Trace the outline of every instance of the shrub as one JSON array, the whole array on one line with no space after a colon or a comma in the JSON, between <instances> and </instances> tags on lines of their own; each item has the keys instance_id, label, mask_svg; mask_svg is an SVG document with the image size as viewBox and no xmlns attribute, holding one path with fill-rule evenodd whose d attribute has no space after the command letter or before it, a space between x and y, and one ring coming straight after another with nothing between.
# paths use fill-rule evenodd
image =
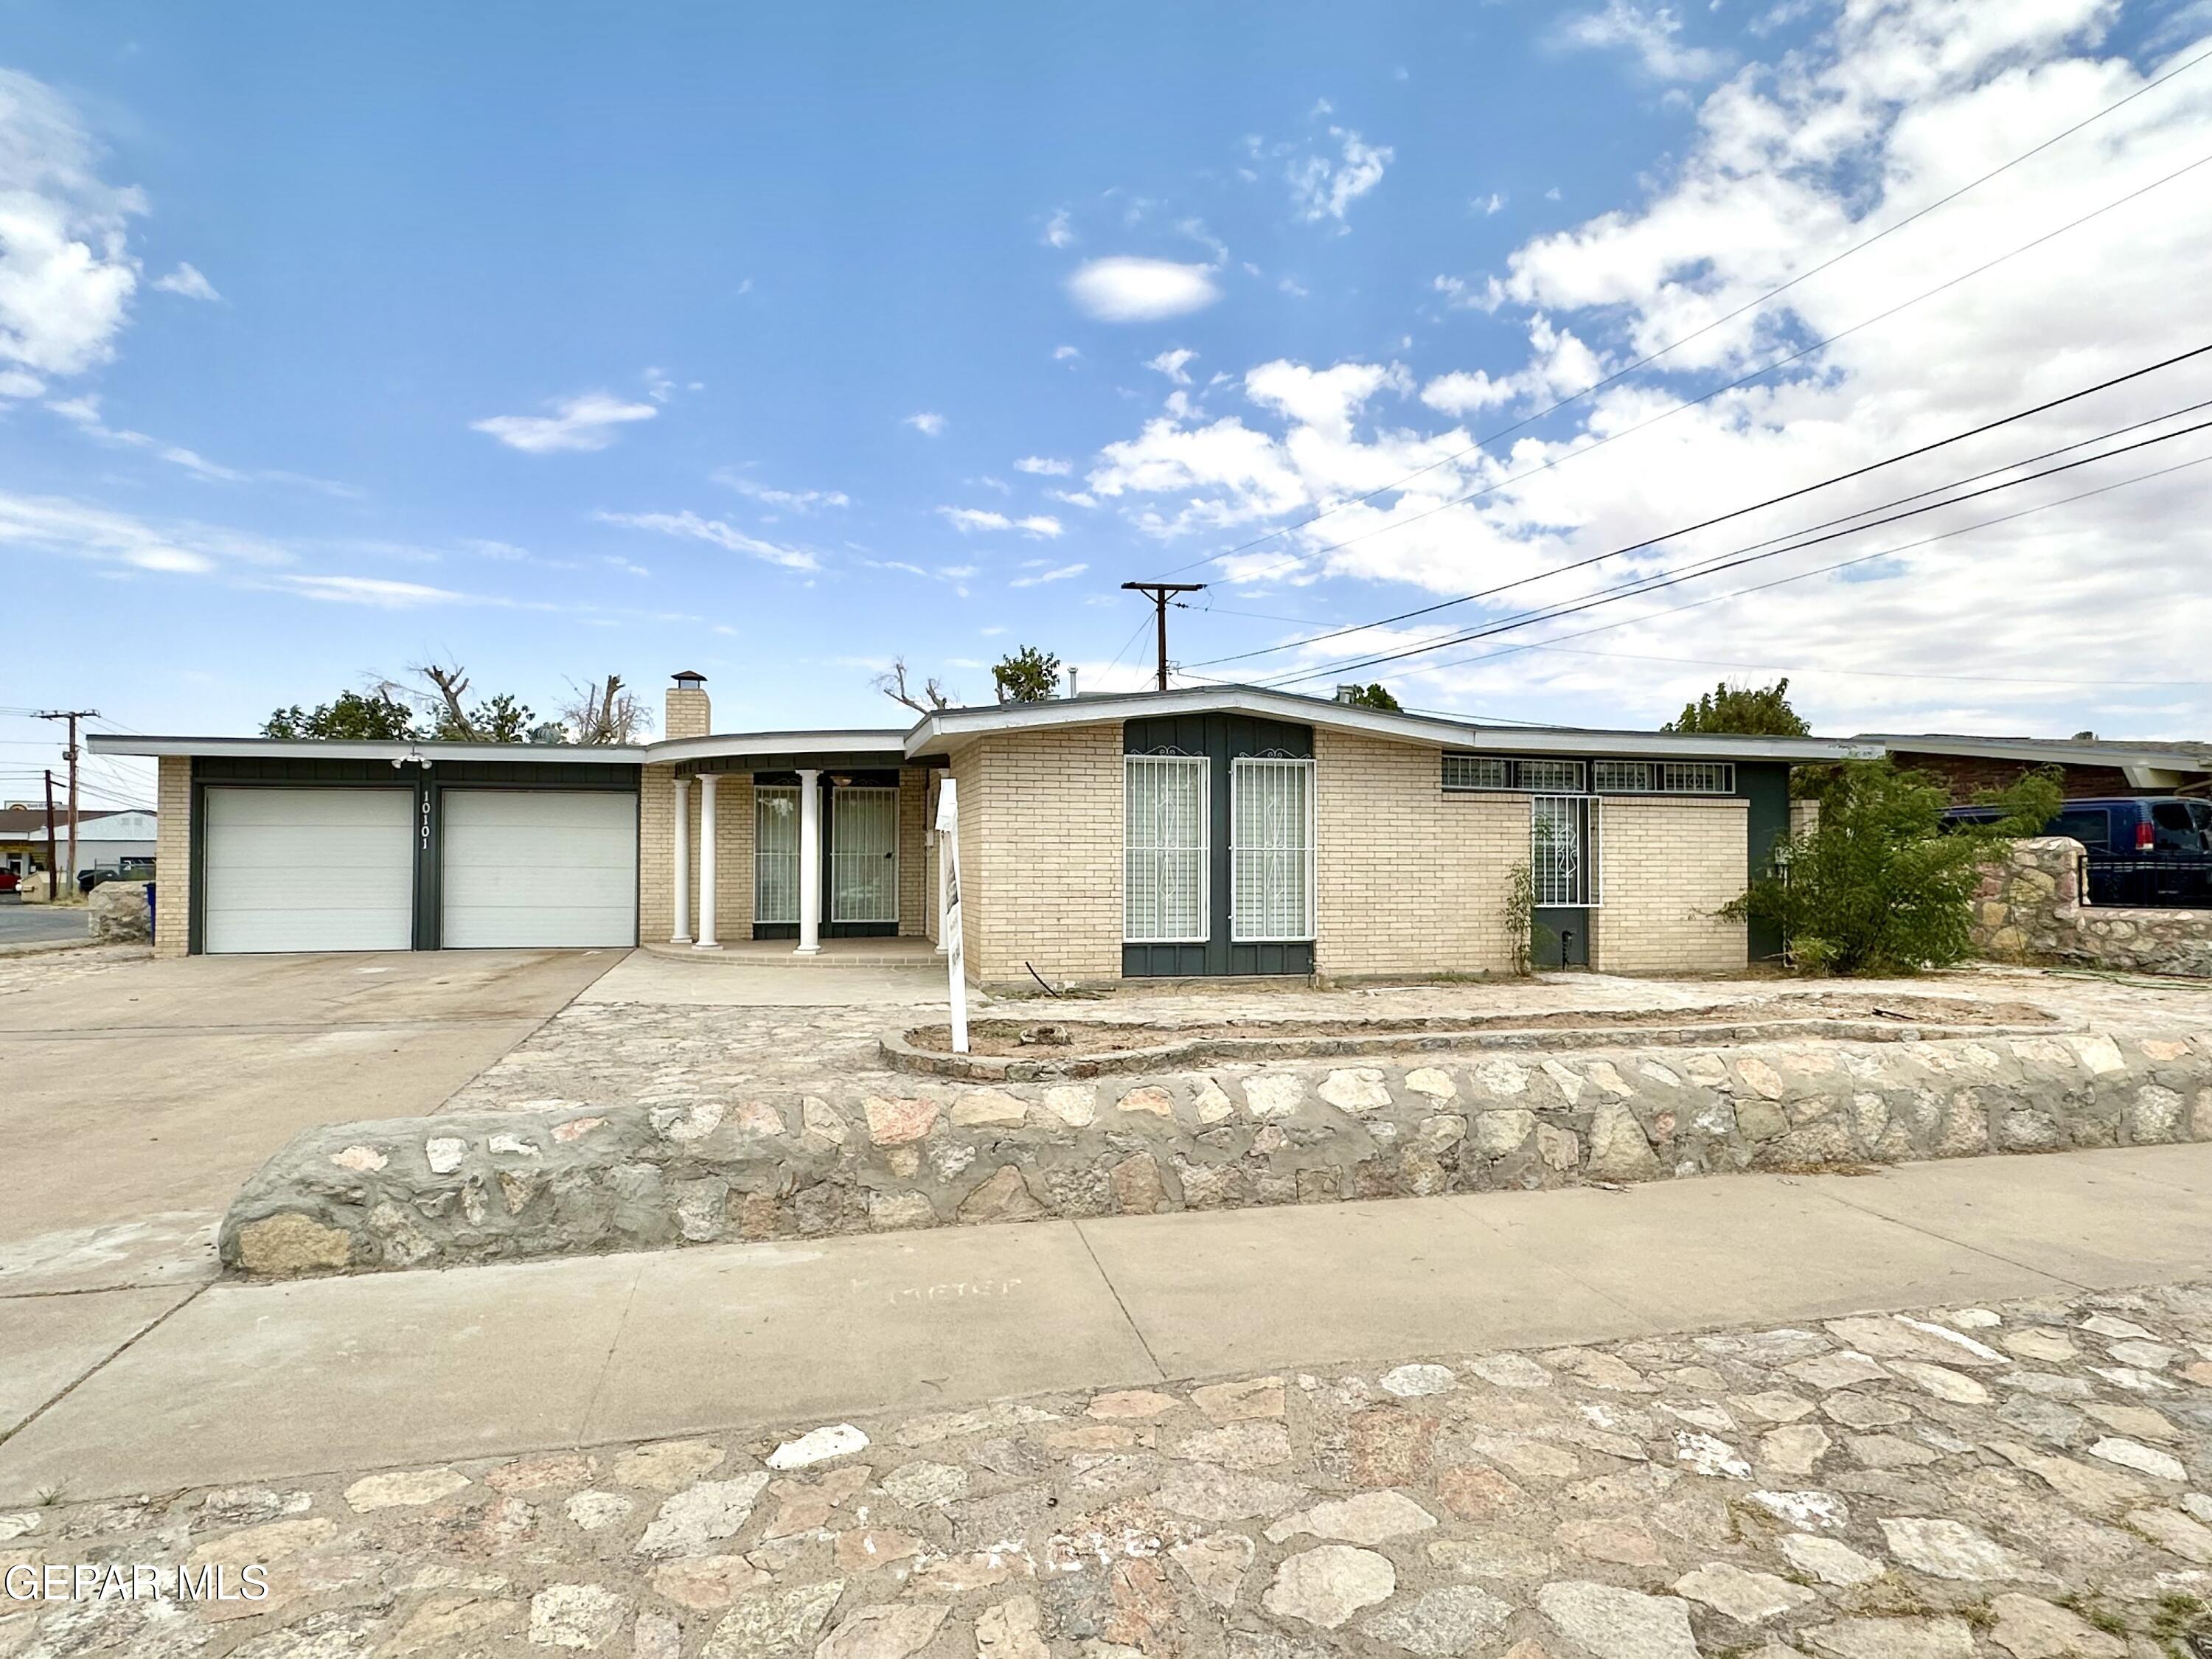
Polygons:
<instances>
[{"instance_id":1,"label":"shrub","mask_svg":"<svg viewBox=\"0 0 2212 1659\"><path fill-rule=\"evenodd\" d=\"M2004 792L1984 792L1977 801L2004 809L2006 817L1991 823L1944 823L1947 794L1932 779L1883 760L1844 763L1821 781L1819 826L1778 848L1774 873L1760 878L1723 913L1732 920L1754 919L1779 925L1795 963L1808 971L1860 975L1909 974L1954 963L1969 954L1972 902L1984 864L2010 838L2036 834L2058 809L2062 793L2051 773L2033 774Z\"/></svg>"}]
</instances>

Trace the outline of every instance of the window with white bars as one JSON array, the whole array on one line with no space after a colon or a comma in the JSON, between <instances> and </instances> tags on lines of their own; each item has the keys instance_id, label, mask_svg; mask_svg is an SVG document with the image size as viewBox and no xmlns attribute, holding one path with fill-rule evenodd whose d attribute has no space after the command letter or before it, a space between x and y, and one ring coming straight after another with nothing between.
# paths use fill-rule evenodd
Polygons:
<instances>
[{"instance_id":1,"label":"window with white bars","mask_svg":"<svg viewBox=\"0 0 2212 1659\"><path fill-rule=\"evenodd\" d=\"M1304 941L1314 938L1314 763L1310 759L1249 757L1235 758L1231 769L1232 938L1238 942Z\"/></svg>"},{"instance_id":2,"label":"window with white bars","mask_svg":"<svg viewBox=\"0 0 2212 1659\"><path fill-rule=\"evenodd\" d=\"M1509 762L1503 758L1447 753L1443 756L1442 785L1447 792L1510 789L1510 786Z\"/></svg>"},{"instance_id":3,"label":"window with white bars","mask_svg":"<svg viewBox=\"0 0 2212 1659\"><path fill-rule=\"evenodd\" d=\"M791 786L757 786L755 791L755 921L769 924L796 924L799 919L799 805L798 787Z\"/></svg>"},{"instance_id":4,"label":"window with white bars","mask_svg":"<svg viewBox=\"0 0 2212 1659\"><path fill-rule=\"evenodd\" d=\"M1686 793L1732 794L1735 789L1734 764L1726 763L1637 762L1601 759L1594 766L1595 789L1601 793Z\"/></svg>"},{"instance_id":5,"label":"window with white bars","mask_svg":"<svg viewBox=\"0 0 2212 1659\"><path fill-rule=\"evenodd\" d=\"M1130 943L1202 943L1208 936L1208 763L1203 757L1130 755L1125 757L1124 939Z\"/></svg>"},{"instance_id":6,"label":"window with white bars","mask_svg":"<svg viewBox=\"0 0 2212 1659\"><path fill-rule=\"evenodd\" d=\"M1600 901L1595 875L1598 850L1597 799L1592 796L1537 795L1531 799L1531 869L1534 903L1539 908L1595 906Z\"/></svg>"},{"instance_id":7,"label":"window with white bars","mask_svg":"<svg viewBox=\"0 0 2212 1659\"><path fill-rule=\"evenodd\" d=\"M1550 759L1528 759L1517 762L1517 783L1522 789L1532 792L1580 793L1585 789L1584 766L1581 761Z\"/></svg>"}]
</instances>

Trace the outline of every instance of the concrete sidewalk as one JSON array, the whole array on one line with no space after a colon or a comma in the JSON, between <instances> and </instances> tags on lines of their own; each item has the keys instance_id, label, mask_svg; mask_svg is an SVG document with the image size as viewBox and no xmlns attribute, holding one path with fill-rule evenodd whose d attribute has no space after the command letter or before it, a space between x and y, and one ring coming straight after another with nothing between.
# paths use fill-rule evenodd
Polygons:
<instances>
[{"instance_id":1,"label":"concrete sidewalk","mask_svg":"<svg viewBox=\"0 0 2212 1659\"><path fill-rule=\"evenodd\" d=\"M84 1342L103 1292L0 1303L0 1395L50 1401L0 1448L0 1507L60 1487L71 1500L769 1425L806 1425L852 1413L1383 1356L1561 1345L1727 1324L1784 1324L1850 1312L2058 1293L2202 1275L2212 1237L2212 1144L1905 1165L1866 1177L1735 1176L1644 1186L975 1228L205 1290L151 1327L137 1304L113 1309L112 1357ZM66 1354L40 1337L41 1305L74 1303Z\"/></svg>"}]
</instances>

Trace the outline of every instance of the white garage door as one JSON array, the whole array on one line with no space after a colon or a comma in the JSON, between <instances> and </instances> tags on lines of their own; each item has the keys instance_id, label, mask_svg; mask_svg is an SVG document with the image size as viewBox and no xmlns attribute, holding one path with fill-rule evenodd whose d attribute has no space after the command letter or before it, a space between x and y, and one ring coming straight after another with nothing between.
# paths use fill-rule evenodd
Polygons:
<instances>
[{"instance_id":1,"label":"white garage door","mask_svg":"<svg viewBox=\"0 0 2212 1659\"><path fill-rule=\"evenodd\" d=\"M212 953L410 949L413 941L412 789L401 788L210 787L205 791L203 946Z\"/></svg>"},{"instance_id":2,"label":"white garage door","mask_svg":"<svg viewBox=\"0 0 2212 1659\"><path fill-rule=\"evenodd\" d=\"M447 789L441 795L441 944L447 948L629 945L636 942L637 797L629 793L507 789Z\"/></svg>"}]
</instances>

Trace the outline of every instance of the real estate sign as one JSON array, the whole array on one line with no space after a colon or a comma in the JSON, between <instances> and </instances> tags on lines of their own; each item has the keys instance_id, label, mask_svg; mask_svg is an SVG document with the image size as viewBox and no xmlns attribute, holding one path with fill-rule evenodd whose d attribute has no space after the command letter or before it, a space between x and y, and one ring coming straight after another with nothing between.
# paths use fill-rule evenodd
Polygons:
<instances>
[{"instance_id":1,"label":"real estate sign","mask_svg":"<svg viewBox=\"0 0 2212 1659\"><path fill-rule=\"evenodd\" d=\"M952 1052L965 1054L969 1048L965 998L960 865L956 783L950 776L942 781L936 821L939 839L940 918L939 936L945 945L950 979L951 1030Z\"/></svg>"}]
</instances>

